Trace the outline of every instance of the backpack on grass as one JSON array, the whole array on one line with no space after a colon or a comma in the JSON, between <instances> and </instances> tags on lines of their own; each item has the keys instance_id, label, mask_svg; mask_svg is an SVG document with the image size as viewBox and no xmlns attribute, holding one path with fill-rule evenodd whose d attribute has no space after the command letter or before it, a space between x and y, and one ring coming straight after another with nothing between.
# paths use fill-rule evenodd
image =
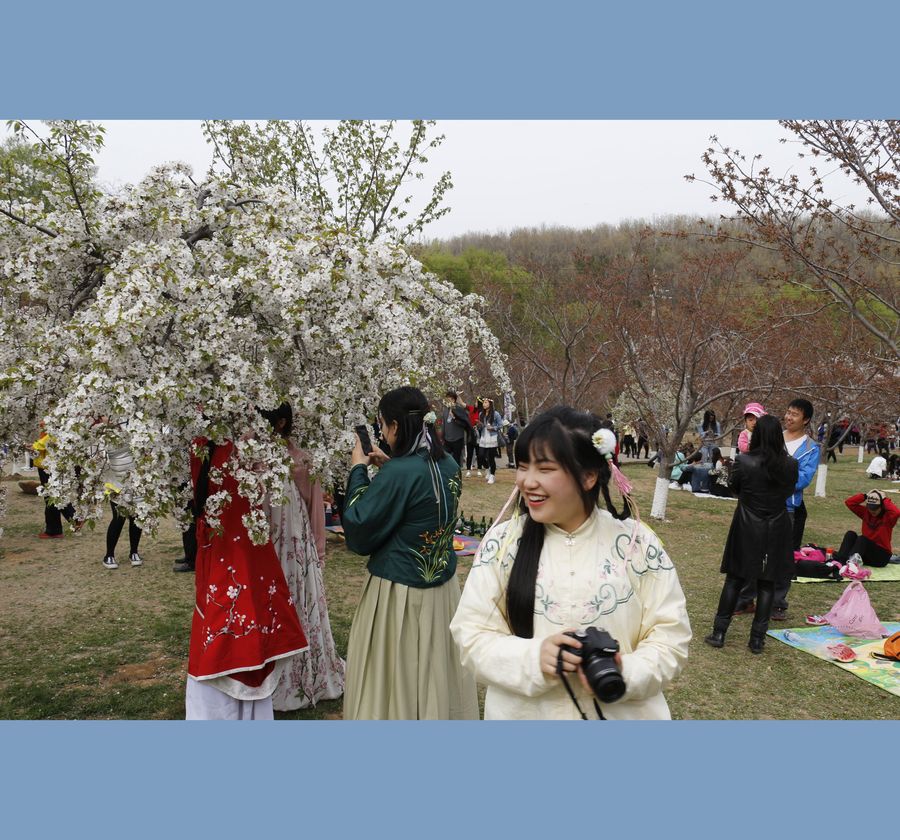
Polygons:
<instances>
[{"instance_id":1,"label":"backpack on grass","mask_svg":"<svg viewBox=\"0 0 900 840\"><path fill-rule=\"evenodd\" d=\"M900 661L900 632L896 632L884 641L883 653L874 652L871 654L873 658L890 661Z\"/></svg>"}]
</instances>

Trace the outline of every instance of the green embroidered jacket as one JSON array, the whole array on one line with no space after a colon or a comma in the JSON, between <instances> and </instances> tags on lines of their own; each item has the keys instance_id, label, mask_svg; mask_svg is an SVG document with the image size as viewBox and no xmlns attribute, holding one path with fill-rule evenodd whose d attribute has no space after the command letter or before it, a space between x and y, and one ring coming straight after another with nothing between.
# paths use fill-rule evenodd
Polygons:
<instances>
[{"instance_id":1,"label":"green embroidered jacket","mask_svg":"<svg viewBox=\"0 0 900 840\"><path fill-rule=\"evenodd\" d=\"M366 567L372 575L410 586L424 588L441 585L456 573L456 556L452 544L461 487L460 469L455 460L447 454L435 465L424 452L388 460L370 482L365 465L356 465L350 471L342 520L347 546L354 553L371 556Z\"/></svg>"}]
</instances>

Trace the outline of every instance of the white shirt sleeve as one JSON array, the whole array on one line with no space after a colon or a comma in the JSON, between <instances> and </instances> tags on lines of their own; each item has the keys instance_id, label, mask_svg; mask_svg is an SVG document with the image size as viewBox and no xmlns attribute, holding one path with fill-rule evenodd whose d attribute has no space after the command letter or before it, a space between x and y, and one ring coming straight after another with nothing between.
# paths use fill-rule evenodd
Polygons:
<instances>
[{"instance_id":1,"label":"white shirt sleeve","mask_svg":"<svg viewBox=\"0 0 900 840\"><path fill-rule=\"evenodd\" d=\"M692 636L686 606L686 601L674 568L655 534L647 528L643 533L648 542L640 572L633 567L630 573L642 605L641 624L635 650L622 654L622 674L627 686L625 699L642 700L662 692L682 670L687 660L689 643Z\"/></svg>"},{"instance_id":2,"label":"white shirt sleeve","mask_svg":"<svg viewBox=\"0 0 900 840\"><path fill-rule=\"evenodd\" d=\"M459 605L449 627L459 649L462 664L472 672L479 683L500 687L529 697L539 696L559 683L557 679L542 673L540 667L540 649L543 639L539 638L526 639L513 635L501 610L505 600L506 575L501 567L498 555L504 530L497 537L489 536L481 556L469 573Z\"/></svg>"}]
</instances>

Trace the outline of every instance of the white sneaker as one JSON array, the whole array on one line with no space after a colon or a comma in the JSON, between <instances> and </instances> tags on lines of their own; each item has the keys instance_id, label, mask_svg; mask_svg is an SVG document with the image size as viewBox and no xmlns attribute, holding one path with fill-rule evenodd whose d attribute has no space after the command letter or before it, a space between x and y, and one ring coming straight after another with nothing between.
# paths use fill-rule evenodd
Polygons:
<instances>
[{"instance_id":1,"label":"white sneaker","mask_svg":"<svg viewBox=\"0 0 900 840\"><path fill-rule=\"evenodd\" d=\"M853 563L859 566L863 566L863 561L861 555L858 553L853 553L848 557L847 563Z\"/></svg>"},{"instance_id":2,"label":"white sneaker","mask_svg":"<svg viewBox=\"0 0 900 840\"><path fill-rule=\"evenodd\" d=\"M680 490L681 486L678 482L674 480L670 482L668 486L670 490Z\"/></svg>"},{"instance_id":3,"label":"white sneaker","mask_svg":"<svg viewBox=\"0 0 900 840\"><path fill-rule=\"evenodd\" d=\"M132 567L141 566L143 562L142 559L138 553L133 553L129 556Z\"/></svg>"},{"instance_id":4,"label":"white sneaker","mask_svg":"<svg viewBox=\"0 0 900 840\"><path fill-rule=\"evenodd\" d=\"M477 476L480 477L482 477L482 471L480 470L477 471Z\"/></svg>"},{"instance_id":5,"label":"white sneaker","mask_svg":"<svg viewBox=\"0 0 900 840\"><path fill-rule=\"evenodd\" d=\"M118 564L113 556L108 556L103 559L103 566L108 569L118 569Z\"/></svg>"},{"instance_id":6,"label":"white sneaker","mask_svg":"<svg viewBox=\"0 0 900 840\"><path fill-rule=\"evenodd\" d=\"M487 484L494 484L495 482L495 476L491 474L489 474L487 478Z\"/></svg>"},{"instance_id":7,"label":"white sneaker","mask_svg":"<svg viewBox=\"0 0 900 840\"><path fill-rule=\"evenodd\" d=\"M472 473L471 474L471 470L467 470L465 476L466 477L471 477Z\"/></svg>"}]
</instances>

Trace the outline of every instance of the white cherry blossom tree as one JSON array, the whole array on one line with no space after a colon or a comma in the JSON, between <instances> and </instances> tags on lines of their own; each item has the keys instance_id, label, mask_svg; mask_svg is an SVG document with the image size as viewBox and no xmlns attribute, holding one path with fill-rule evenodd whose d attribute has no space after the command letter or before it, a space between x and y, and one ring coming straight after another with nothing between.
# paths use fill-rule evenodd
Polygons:
<instances>
[{"instance_id":1,"label":"white cherry blossom tree","mask_svg":"<svg viewBox=\"0 0 900 840\"><path fill-rule=\"evenodd\" d=\"M144 528L153 529L165 515L182 516L189 495L188 450L195 437L236 441L231 467L253 508L244 523L257 542L268 536L261 504L267 491L279 493L289 466L287 451L257 412L287 399L294 407L296 436L311 455L315 471L326 481L339 478L353 444L352 424L372 415L383 390L404 383L440 387L467 367L471 347L481 348L501 389L510 389L498 345L480 314L481 300L431 276L397 244L367 241L338 227L327 227L286 189L240 185L223 177L197 184L187 165L165 164L114 196L93 188L93 154L102 142L102 130L90 123L56 122L36 139L38 165L54 184L37 201L14 175L3 184L0 224L0 442L21 442L43 416L54 441L48 450L49 496L60 503L73 502L79 518L94 520L103 512L106 451L127 444L137 465L118 498ZM216 494L207 503L214 520L225 500Z\"/></svg>"}]
</instances>

